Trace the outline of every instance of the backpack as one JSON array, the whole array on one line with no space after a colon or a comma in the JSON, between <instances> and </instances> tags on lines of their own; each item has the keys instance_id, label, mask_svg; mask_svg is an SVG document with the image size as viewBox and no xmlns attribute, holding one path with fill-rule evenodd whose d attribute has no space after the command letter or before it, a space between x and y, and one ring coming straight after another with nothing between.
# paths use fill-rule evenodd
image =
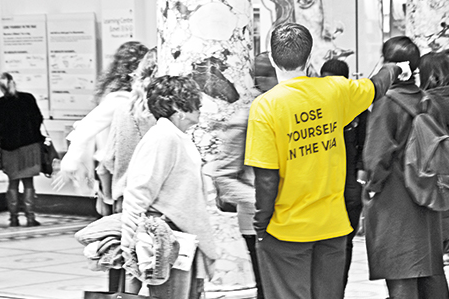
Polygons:
<instances>
[{"instance_id":1,"label":"backpack","mask_svg":"<svg viewBox=\"0 0 449 299\"><path fill-rule=\"evenodd\" d=\"M409 114L413 117L412 127L406 143L404 163L404 172L405 184L414 202L421 206L426 207L434 211L444 211L449 210L449 133L446 124L437 117L441 110L436 102L430 98L428 94L423 91L423 96L417 107L411 107L409 99L394 91L390 91L386 94L389 97ZM429 113L431 109L437 113Z\"/></svg>"}]
</instances>

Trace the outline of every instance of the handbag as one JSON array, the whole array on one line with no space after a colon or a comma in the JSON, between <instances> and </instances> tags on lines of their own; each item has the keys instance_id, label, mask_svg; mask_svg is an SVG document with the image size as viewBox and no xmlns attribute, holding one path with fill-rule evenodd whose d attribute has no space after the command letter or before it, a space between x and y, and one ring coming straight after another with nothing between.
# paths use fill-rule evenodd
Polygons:
<instances>
[{"instance_id":1,"label":"handbag","mask_svg":"<svg viewBox=\"0 0 449 299\"><path fill-rule=\"evenodd\" d=\"M123 290L125 290L125 282L126 274L124 269L121 269L120 274L119 283L119 287L117 292L112 292L90 291L84 291L84 299L148 299L149 297L141 295L127 293Z\"/></svg>"},{"instance_id":2,"label":"handbag","mask_svg":"<svg viewBox=\"0 0 449 299\"><path fill-rule=\"evenodd\" d=\"M41 173L42 173L47 177L51 177L51 176L53 172L53 164L55 159L58 160L60 159L59 155L55 148L48 132L44 124L45 132L46 130L46 135L45 139L41 144Z\"/></svg>"}]
</instances>

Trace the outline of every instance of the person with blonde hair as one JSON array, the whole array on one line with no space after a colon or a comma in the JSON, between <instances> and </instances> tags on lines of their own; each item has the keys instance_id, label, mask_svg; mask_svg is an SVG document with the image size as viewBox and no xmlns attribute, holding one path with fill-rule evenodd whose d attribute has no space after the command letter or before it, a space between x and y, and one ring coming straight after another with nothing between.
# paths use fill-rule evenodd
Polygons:
<instances>
[{"instance_id":1,"label":"person with blonde hair","mask_svg":"<svg viewBox=\"0 0 449 299\"><path fill-rule=\"evenodd\" d=\"M146 133L156 122L155 118L150 112L147 106L145 97L148 86L153 78L156 70L157 55L156 50L152 49L146 54L140 63L136 71L132 74L133 80L132 89L130 93L130 101L121 103L116 107L111 124L107 143L104 150L105 154L96 171L102 183L102 189L104 204L109 205L108 210L115 213L121 211L121 206L123 199L123 194L126 184L126 172L134 150L138 143Z\"/></svg>"},{"instance_id":2,"label":"person with blonde hair","mask_svg":"<svg viewBox=\"0 0 449 299\"><path fill-rule=\"evenodd\" d=\"M66 137L70 142L68 150L61 161L60 169L51 185L58 191L67 183L72 182L76 188L92 188L97 194L97 209L100 214L112 213L112 209L105 209L109 207L103 205L102 188L100 182L96 180L94 166L103 160L104 151L114 113L119 106L130 101L130 92L132 88L132 75L139 65L141 61L149 50L144 44L136 41L129 41L121 45L117 50L111 63L108 68L99 78L95 95L95 99L100 104L81 120L74 125L74 130ZM109 274L109 291L117 291L120 277L120 270L110 269ZM95 150L94 155L90 150Z\"/></svg>"},{"instance_id":3,"label":"person with blonde hair","mask_svg":"<svg viewBox=\"0 0 449 299\"><path fill-rule=\"evenodd\" d=\"M132 78L131 74L136 70L141 60L149 50L144 44L134 41L130 41L123 44L118 48L110 65L106 71L100 76L94 98L99 105L92 110L81 120L74 124L74 130L66 137L70 144L67 151L61 161L60 170L52 184L56 190L61 189L66 183L71 182L77 187L87 186L93 189L94 173L93 161L102 161L103 149L107 139L113 114L117 106L124 102L128 102L131 90ZM95 155L89 151L95 147Z\"/></svg>"}]
</instances>

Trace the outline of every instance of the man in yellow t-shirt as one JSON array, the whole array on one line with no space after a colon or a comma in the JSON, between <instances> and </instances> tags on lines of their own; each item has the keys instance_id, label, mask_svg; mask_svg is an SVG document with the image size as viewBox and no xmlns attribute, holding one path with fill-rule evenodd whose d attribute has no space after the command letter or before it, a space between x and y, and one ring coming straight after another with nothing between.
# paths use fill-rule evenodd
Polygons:
<instances>
[{"instance_id":1,"label":"man in yellow t-shirt","mask_svg":"<svg viewBox=\"0 0 449 299\"><path fill-rule=\"evenodd\" d=\"M343 128L359 114L370 106L374 99L382 96L403 69L395 64L384 65L377 75L370 79L352 80L340 77L310 78L305 73L313 42L309 30L300 24L286 23L275 28L271 37L271 59L280 83L253 101L250 111L246 147L245 164L253 166L255 171L256 209L254 224L258 239L256 247L260 263L261 274L266 298L281 299L299 298L306 299L343 298L343 281L345 258L346 236L352 231L347 214L343 195L344 191L346 166Z\"/></svg>"}]
</instances>

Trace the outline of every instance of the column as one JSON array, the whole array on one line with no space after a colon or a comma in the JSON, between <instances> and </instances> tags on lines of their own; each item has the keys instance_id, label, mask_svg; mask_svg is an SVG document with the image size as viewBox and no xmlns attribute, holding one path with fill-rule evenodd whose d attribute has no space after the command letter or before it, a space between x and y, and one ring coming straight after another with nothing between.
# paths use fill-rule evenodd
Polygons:
<instances>
[{"instance_id":1,"label":"column","mask_svg":"<svg viewBox=\"0 0 449 299\"><path fill-rule=\"evenodd\" d=\"M416 0L408 0L406 6L406 35L412 38L414 42L418 45L421 51L421 55L431 51L438 52L449 48L449 2L446 0L434 0L430 1Z\"/></svg>"},{"instance_id":2,"label":"column","mask_svg":"<svg viewBox=\"0 0 449 299\"><path fill-rule=\"evenodd\" d=\"M254 90L253 63L254 59L253 48L252 8L251 0L158 0L157 12L158 36L158 75L186 75L191 74L204 93L202 113L199 126L193 130L195 142L200 149L203 159L208 162L214 159L219 149L220 136L223 126L232 114L244 105L250 104L257 94ZM212 291L245 289L254 285L252 270L246 247L238 229L236 214L219 212L215 206L213 186L209 182L210 190L209 206L220 256L217 262L214 279L206 285L206 289Z\"/></svg>"}]
</instances>

